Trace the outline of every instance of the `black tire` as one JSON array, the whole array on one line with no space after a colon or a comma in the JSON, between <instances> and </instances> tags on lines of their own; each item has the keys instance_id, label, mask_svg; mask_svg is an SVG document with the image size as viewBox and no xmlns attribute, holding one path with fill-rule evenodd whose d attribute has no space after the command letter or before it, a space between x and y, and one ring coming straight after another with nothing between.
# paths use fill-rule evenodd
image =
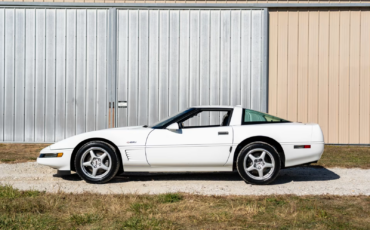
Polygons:
<instances>
[{"instance_id":1,"label":"black tire","mask_svg":"<svg viewBox=\"0 0 370 230\"><path fill-rule=\"evenodd\" d=\"M242 148L238 155L236 164L238 173L246 183L257 185L265 185L270 183L275 180L279 173L281 168L281 159L278 153L274 147L264 142L254 142L249 144ZM262 160L261 156L264 151L266 156ZM254 160L250 159L255 156ZM273 164L273 168L269 167ZM247 168L251 171L246 170ZM262 172L262 174L259 173Z\"/></svg>"},{"instance_id":2,"label":"black tire","mask_svg":"<svg viewBox=\"0 0 370 230\"><path fill-rule=\"evenodd\" d=\"M80 178L84 180L89 183L98 184L106 183L115 177L120 167L121 163L117 154L115 150L112 146L107 143L100 141L91 141L82 146L78 151L74 160L75 169ZM90 163L90 166L83 166L81 162ZM93 158L90 153L91 149L96 156ZM92 174L95 166L96 171L95 176ZM105 154L107 154L103 159L99 159ZM98 167L103 167L108 168L108 170L100 168ZM83 161L80 160L83 159Z\"/></svg>"}]
</instances>

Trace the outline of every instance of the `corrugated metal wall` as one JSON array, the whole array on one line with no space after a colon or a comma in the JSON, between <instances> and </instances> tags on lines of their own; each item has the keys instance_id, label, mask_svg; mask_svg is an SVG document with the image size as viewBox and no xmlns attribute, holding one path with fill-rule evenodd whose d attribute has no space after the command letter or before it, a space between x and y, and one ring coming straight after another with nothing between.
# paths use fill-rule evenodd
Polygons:
<instances>
[{"instance_id":1,"label":"corrugated metal wall","mask_svg":"<svg viewBox=\"0 0 370 230\"><path fill-rule=\"evenodd\" d=\"M269 113L294 121L319 123L324 133L326 143L355 144L370 144L370 21L370 10L323 10L278 11L270 12L270 39L269 48L270 52L269 61Z\"/></svg>"},{"instance_id":2,"label":"corrugated metal wall","mask_svg":"<svg viewBox=\"0 0 370 230\"><path fill-rule=\"evenodd\" d=\"M8 9L0 9L0 123L0 141L33 142L53 142L82 132L105 128L107 124L106 119L107 112L106 63L107 35L107 10L103 9L96 10L92 9Z\"/></svg>"},{"instance_id":3,"label":"corrugated metal wall","mask_svg":"<svg viewBox=\"0 0 370 230\"><path fill-rule=\"evenodd\" d=\"M260 9L250 10L231 10L143 9L63 9L1 8L0 16L0 142L54 142L79 133L106 128L112 125L111 118L116 120L115 126L121 126L153 123L192 105L242 104L246 107L263 111L267 111L267 77L266 73L267 53L267 27L265 11ZM128 101L128 108L119 108L114 112L108 108L108 102ZM217 121L218 117L212 117L210 122ZM113 118L113 112L118 115Z\"/></svg>"},{"instance_id":4,"label":"corrugated metal wall","mask_svg":"<svg viewBox=\"0 0 370 230\"><path fill-rule=\"evenodd\" d=\"M117 85L117 101L128 101L128 109L118 109L117 121L119 126L151 124L190 106L197 105L236 105L241 104L246 107L266 112L267 88L266 76L263 71L266 64L264 58L266 37L263 33L265 28L264 10L164 10L123 10L118 10L118 24ZM218 117L211 117L211 122L216 121Z\"/></svg>"}]
</instances>

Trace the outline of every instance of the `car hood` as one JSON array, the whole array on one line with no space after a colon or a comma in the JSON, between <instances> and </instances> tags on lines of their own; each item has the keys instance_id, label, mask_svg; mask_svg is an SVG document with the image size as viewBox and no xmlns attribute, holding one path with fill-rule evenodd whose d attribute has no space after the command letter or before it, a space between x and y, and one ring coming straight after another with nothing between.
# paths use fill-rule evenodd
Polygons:
<instances>
[{"instance_id":1,"label":"car hood","mask_svg":"<svg viewBox=\"0 0 370 230\"><path fill-rule=\"evenodd\" d=\"M86 140L93 139L97 139L110 141L117 146L138 146L145 145L146 139L149 134L153 129L140 126L134 126L132 127L124 127L107 129L95 131L84 133L74 136L68 138L51 145L50 149L54 150L55 149L67 149L74 148L80 143Z\"/></svg>"}]
</instances>

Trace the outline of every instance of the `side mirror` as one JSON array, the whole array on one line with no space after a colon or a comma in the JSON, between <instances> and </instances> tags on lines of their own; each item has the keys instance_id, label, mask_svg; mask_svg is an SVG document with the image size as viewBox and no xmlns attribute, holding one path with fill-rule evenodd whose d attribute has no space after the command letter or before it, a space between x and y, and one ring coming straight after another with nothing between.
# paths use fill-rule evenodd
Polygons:
<instances>
[{"instance_id":1,"label":"side mirror","mask_svg":"<svg viewBox=\"0 0 370 230\"><path fill-rule=\"evenodd\" d=\"M176 131L180 129L178 123L174 123L168 126L167 127L166 129L172 131Z\"/></svg>"}]
</instances>

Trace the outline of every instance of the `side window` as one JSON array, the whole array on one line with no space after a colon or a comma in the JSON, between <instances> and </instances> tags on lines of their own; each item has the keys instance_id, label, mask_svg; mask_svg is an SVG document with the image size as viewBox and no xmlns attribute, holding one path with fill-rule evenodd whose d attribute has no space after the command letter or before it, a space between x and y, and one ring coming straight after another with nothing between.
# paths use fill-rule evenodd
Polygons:
<instances>
[{"instance_id":1,"label":"side window","mask_svg":"<svg viewBox=\"0 0 370 230\"><path fill-rule=\"evenodd\" d=\"M227 126L231 117L231 111L202 111L192 117L189 118L181 123L182 127L182 128L186 128L207 127Z\"/></svg>"},{"instance_id":2,"label":"side window","mask_svg":"<svg viewBox=\"0 0 370 230\"><path fill-rule=\"evenodd\" d=\"M283 119L267 114L255 111L254 110L244 109L243 112L242 122L243 124L254 123L261 123L280 122L290 122L288 121Z\"/></svg>"}]
</instances>

